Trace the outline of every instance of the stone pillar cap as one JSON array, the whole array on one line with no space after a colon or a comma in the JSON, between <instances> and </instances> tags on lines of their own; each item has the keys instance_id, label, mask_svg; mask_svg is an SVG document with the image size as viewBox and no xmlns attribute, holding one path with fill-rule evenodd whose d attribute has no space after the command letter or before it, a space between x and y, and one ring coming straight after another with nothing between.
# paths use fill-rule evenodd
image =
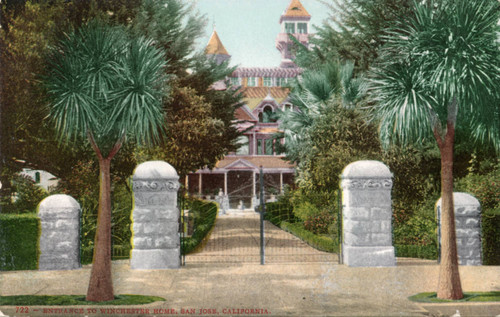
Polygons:
<instances>
[{"instance_id":1,"label":"stone pillar cap","mask_svg":"<svg viewBox=\"0 0 500 317\"><path fill-rule=\"evenodd\" d=\"M68 195L62 194L56 194L47 197L41 201L38 207L38 212L39 216L43 216L47 214L47 215L53 213L50 211L55 211L65 209L70 209L77 213L80 209L79 203L72 197Z\"/></svg>"},{"instance_id":2,"label":"stone pillar cap","mask_svg":"<svg viewBox=\"0 0 500 317\"><path fill-rule=\"evenodd\" d=\"M364 160L351 163L345 167L340 178L392 178L392 174L387 166L383 163L379 161L371 160Z\"/></svg>"},{"instance_id":3,"label":"stone pillar cap","mask_svg":"<svg viewBox=\"0 0 500 317\"><path fill-rule=\"evenodd\" d=\"M454 192L453 195L454 206L479 206L480 202L475 197L468 193L460 192ZM437 205L440 206L443 198L439 198L438 202L437 200Z\"/></svg>"},{"instance_id":4,"label":"stone pillar cap","mask_svg":"<svg viewBox=\"0 0 500 317\"><path fill-rule=\"evenodd\" d=\"M139 164L136 168L133 177L134 180L141 179L178 179L179 177L175 169L169 163L162 161L150 161Z\"/></svg>"}]
</instances>

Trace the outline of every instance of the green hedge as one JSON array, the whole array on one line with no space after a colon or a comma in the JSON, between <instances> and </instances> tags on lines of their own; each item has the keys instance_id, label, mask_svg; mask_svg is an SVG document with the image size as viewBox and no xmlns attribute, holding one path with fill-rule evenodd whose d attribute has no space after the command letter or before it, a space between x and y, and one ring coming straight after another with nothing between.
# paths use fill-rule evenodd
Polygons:
<instances>
[{"instance_id":1,"label":"green hedge","mask_svg":"<svg viewBox=\"0 0 500 317\"><path fill-rule=\"evenodd\" d=\"M482 236L483 258L483 265L500 265L500 209L495 210L485 211L482 215Z\"/></svg>"},{"instance_id":2,"label":"green hedge","mask_svg":"<svg viewBox=\"0 0 500 317\"><path fill-rule=\"evenodd\" d=\"M438 256L438 249L436 245L395 245L395 252L397 257L404 257L415 258L426 259L437 260Z\"/></svg>"},{"instance_id":3,"label":"green hedge","mask_svg":"<svg viewBox=\"0 0 500 317\"><path fill-rule=\"evenodd\" d=\"M198 200L193 200L189 202L190 206L190 213L194 218L194 224L193 233L191 237L186 237L182 239L182 255L188 254L192 252L199 246L200 246L205 239L209 234L214 227L218 212L218 207L217 203Z\"/></svg>"},{"instance_id":4,"label":"green hedge","mask_svg":"<svg viewBox=\"0 0 500 317\"><path fill-rule=\"evenodd\" d=\"M297 221L297 219L293 213L293 207L290 203L284 202L273 202L271 203L267 203L266 206L265 220L269 221L277 226L280 226L281 222L284 221L289 223L293 223Z\"/></svg>"},{"instance_id":5,"label":"green hedge","mask_svg":"<svg viewBox=\"0 0 500 317\"><path fill-rule=\"evenodd\" d=\"M38 267L39 247L38 243L41 230L40 222L35 213L28 214L0 214L0 270L4 271L9 270L36 270Z\"/></svg>"},{"instance_id":6,"label":"green hedge","mask_svg":"<svg viewBox=\"0 0 500 317\"><path fill-rule=\"evenodd\" d=\"M308 244L313 247L319 250L334 253L339 251L339 246L337 241L327 236L317 235L305 229L302 223L290 223L283 221L281 224L281 228L286 231L291 233L301 239Z\"/></svg>"}]
</instances>

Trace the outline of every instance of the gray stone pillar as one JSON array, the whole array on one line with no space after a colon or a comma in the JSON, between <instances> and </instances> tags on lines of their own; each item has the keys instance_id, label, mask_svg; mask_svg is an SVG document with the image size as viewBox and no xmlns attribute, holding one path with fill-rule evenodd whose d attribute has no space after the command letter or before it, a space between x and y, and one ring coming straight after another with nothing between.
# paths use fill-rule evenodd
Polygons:
<instances>
[{"instance_id":1,"label":"gray stone pillar","mask_svg":"<svg viewBox=\"0 0 500 317\"><path fill-rule=\"evenodd\" d=\"M457 242L457 248L459 263L461 265L482 265L481 225L481 210L479 201L470 194L457 192L453 196L454 201L455 223L456 227L455 227ZM439 240L440 242L441 224L441 197L436 205L438 215L439 229Z\"/></svg>"},{"instance_id":2,"label":"gray stone pillar","mask_svg":"<svg viewBox=\"0 0 500 317\"><path fill-rule=\"evenodd\" d=\"M40 248L39 270L68 270L80 268L80 205L75 199L67 195L58 194L47 197L40 204L38 210L38 214L41 224L41 232L39 244Z\"/></svg>"},{"instance_id":3,"label":"gray stone pillar","mask_svg":"<svg viewBox=\"0 0 500 317\"><path fill-rule=\"evenodd\" d=\"M392 175L388 168L383 163L376 161L359 161L350 164L344 169L341 178L343 210L343 232L342 251L343 263L349 266L394 266L396 262L394 248L392 244L392 214L391 199Z\"/></svg>"},{"instance_id":4,"label":"gray stone pillar","mask_svg":"<svg viewBox=\"0 0 500 317\"><path fill-rule=\"evenodd\" d=\"M150 161L138 165L133 176L134 206L132 220L132 228L133 232L132 239L132 249L130 265L132 269L157 269L180 268L179 212L177 205L177 194L179 187L178 176L175 170L170 164L160 161Z\"/></svg>"}]
</instances>

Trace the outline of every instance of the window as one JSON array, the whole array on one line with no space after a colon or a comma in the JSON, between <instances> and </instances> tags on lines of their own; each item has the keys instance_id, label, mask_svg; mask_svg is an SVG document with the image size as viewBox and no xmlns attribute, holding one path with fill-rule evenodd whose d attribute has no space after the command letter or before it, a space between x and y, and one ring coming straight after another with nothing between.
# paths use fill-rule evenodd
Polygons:
<instances>
[{"instance_id":1,"label":"window","mask_svg":"<svg viewBox=\"0 0 500 317\"><path fill-rule=\"evenodd\" d=\"M36 172L35 175L35 183L38 183L36 184L40 183L40 172Z\"/></svg>"},{"instance_id":2,"label":"window","mask_svg":"<svg viewBox=\"0 0 500 317\"><path fill-rule=\"evenodd\" d=\"M295 23L285 23L285 31L286 33L290 33L294 34L295 32Z\"/></svg>"},{"instance_id":3,"label":"window","mask_svg":"<svg viewBox=\"0 0 500 317\"><path fill-rule=\"evenodd\" d=\"M270 87L273 86L272 83L272 78L270 77L264 77L263 81L263 85L266 87Z\"/></svg>"},{"instance_id":4,"label":"window","mask_svg":"<svg viewBox=\"0 0 500 317\"><path fill-rule=\"evenodd\" d=\"M286 111L291 111L292 109L292 105L290 104L284 104L283 106L283 110Z\"/></svg>"},{"instance_id":5,"label":"window","mask_svg":"<svg viewBox=\"0 0 500 317\"><path fill-rule=\"evenodd\" d=\"M257 141L257 155L261 155L263 154L262 147L262 141L263 140L259 139Z\"/></svg>"},{"instance_id":6,"label":"window","mask_svg":"<svg viewBox=\"0 0 500 317\"><path fill-rule=\"evenodd\" d=\"M306 34L307 32L307 23L298 23L297 25L298 33L301 34Z\"/></svg>"},{"instance_id":7,"label":"window","mask_svg":"<svg viewBox=\"0 0 500 317\"><path fill-rule=\"evenodd\" d=\"M265 142L265 155L273 155L273 139L266 139Z\"/></svg>"},{"instance_id":8,"label":"window","mask_svg":"<svg viewBox=\"0 0 500 317\"><path fill-rule=\"evenodd\" d=\"M257 86L257 82L256 77L248 77L247 82L247 86L249 87L253 87Z\"/></svg>"},{"instance_id":9,"label":"window","mask_svg":"<svg viewBox=\"0 0 500 317\"><path fill-rule=\"evenodd\" d=\"M288 86L288 85L291 81L293 79L289 78L277 78L278 83L277 86Z\"/></svg>"},{"instance_id":10,"label":"window","mask_svg":"<svg viewBox=\"0 0 500 317\"><path fill-rule=\"evenodd\" d=\"M237 143L239 146L236 153L238 155L249 155L249 141L247 136L240 136L237 141Z\"/></svg>"},{"instance_id":11,"label":"window","mask_svg":"<svg viewBox=\"0 0 500 317\"><path fill-rule=\"evenodd\" d=\"M234 86L238 86L242 85L240 83L240 78L236 77L231 77L230 80L231 85Z\"/></svg>"},{"instance_id":12,"label":"window","mask_svg":"<svg viewBox=\"0 0 500 317\"><path fill-rule=\"evenodd\" d=\"M259 115L259 122L264 123L276 122L276 117L275 119L274 114L272 106L268 105L267 104L264 108L264 109Z\"/></svg>"}]
</instances>

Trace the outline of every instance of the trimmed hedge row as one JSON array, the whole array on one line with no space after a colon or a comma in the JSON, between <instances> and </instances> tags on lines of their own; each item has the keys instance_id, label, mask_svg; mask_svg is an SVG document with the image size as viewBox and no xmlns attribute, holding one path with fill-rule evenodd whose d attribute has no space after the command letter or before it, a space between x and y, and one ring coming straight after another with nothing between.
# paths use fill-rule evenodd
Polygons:
<instances>
[{"instance_id":1,"label":"trimmed hedge row","mask_svg":"<svg viewBox=\"0 0 500 317\"><path fill-rule=\"evenodd\" d=\"M193 233L191 237L186 237L182 239L182 254L185 255L190 253L196 250L209 235L213 228L214 227L218 212L218 206L215 202L211 202L196 200L190 201L190 214L194 215L194 226Z\"/></svg>"},{"instance_id":2,"label":"trimmed hedge row","mask_svg":"<svg viewBox=\"0 0 500 317\"><path fill-rule=\"evenodd\" d=\"M292 223L296 222L297 218L293 213L293 207L290 203L286 202L272 202L270 203L266 203L266 212L264 218L269 221L275 225L279 227L282 221L289 222L287 223Z\"/></svg>"},{"instance_id":3,"label":"trimmed hedge row","mask_svg":"<svg viewBox=\"0 0 500 317\"><path fill-rule=\"evenodd\" d=\"M329 237L325 236L317 235L305 229L301 223L290 223L283 221L280 227L284 230L298 237L311 246L319 250L334 253L339 253L339 246L337 241Z\"/></svg>"},{"instance_id":4,"label":"trimmed hedge row","mask_svg":"<svg viewBox=\"0 0 500 317\"><path fill-rule=\"evenodd\" d=\"M26 214L0 214L0 270L4 271L13 270L35 270L38 268L39 248L39 238L41 231L40 221L35 213L30 213Z\"/></svg>"},{"instance_id":5,"label":"trimmed hedge row","mask_svg":"<svg viewBox=\"0 0 500 317\"><path fill-rule=\"evenodd\" d=\"M482 214L482 236L483 258L483 265L500 265L500 208L499 209L486 211Z\"/></svg>"},{"instance_id":6,"label":"trimmed hedge row","mask_svg":"<svg viewBox=\"0 0 500 317\"><path fill-rule=\"evenodd\" d=\"M402 257L417 258L424 259L437 260L438 256L438 249L436 245L395 245L395 252L397 257Z\"/></svg>"}]
</instances>

